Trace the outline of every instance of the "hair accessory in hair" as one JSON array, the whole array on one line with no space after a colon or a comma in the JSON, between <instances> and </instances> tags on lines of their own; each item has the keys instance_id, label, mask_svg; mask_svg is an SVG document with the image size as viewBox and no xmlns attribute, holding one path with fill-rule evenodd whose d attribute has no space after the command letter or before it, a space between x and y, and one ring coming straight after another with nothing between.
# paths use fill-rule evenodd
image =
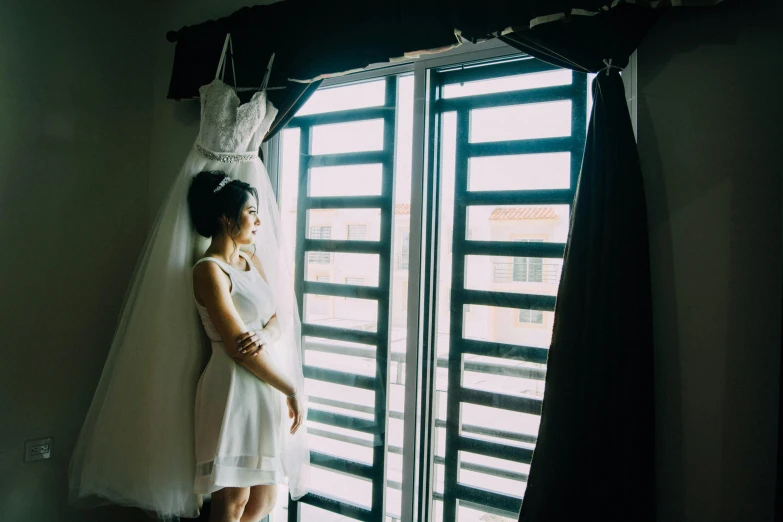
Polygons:
<instances>
[{"instance_id":1,"label":"hair accessory in hair","mask_svg":"<svg viewBox=\"0 0 783 522\"><path fill-rule=\"evenodd\" d=\"M214 190L213 193L217 193L218 192L226 186L231 180L231 179L227 174Z\"/></svg>"}]
</instances>

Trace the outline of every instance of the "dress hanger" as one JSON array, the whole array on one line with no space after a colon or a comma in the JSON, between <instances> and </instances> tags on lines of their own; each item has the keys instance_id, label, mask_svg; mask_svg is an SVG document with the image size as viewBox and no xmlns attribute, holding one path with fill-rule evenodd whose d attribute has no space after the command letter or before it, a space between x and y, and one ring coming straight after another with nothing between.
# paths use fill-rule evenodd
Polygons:
<instances>
[{"instance_id":1,"label":"dress hanger","mask_svg":"<svg viewBox=\"0 0 783 522\"><path fill-rule=\"evenodd\" d=\"M226 55L230 56L232 65L233 85L234 92L253 91L259 91L282 90L287 88L285 86L275 87L268 87L269 80L273 63L275 58L276 53L272 53L266 69L265 75L260 88L250 87L236 87L236 74L233 56L233 41L230 33L227 32L216 73L214 78L223 81L225 73L226 61Z\"/></svg>"},{"instance_id":2,"label":"dress hanger","mask_svg":"<svg viewBox=\"0 0 783 522\"><path fill-rule=\"evenodd\" d=\"M217 70L216 72L215 79L219 79L223 82L225 71L227 50L228 50L231 58L232 66L233 84L236 89L236 77L235 66L233 56L233 42L231 38L231 34L227 33Z\"/></svg>"},{"instance_id":3,"label":"dress hanger","mask_svg":"<svg viewBox=\"0 0 783 522\"><path fill-rule=\"evenodd\" d=\"M271 75L271 71L275 56L275 53L273 52L270 58L260 90L262 91L266 90L268 86L268 82Z\"/></svg>"}]
</instances>

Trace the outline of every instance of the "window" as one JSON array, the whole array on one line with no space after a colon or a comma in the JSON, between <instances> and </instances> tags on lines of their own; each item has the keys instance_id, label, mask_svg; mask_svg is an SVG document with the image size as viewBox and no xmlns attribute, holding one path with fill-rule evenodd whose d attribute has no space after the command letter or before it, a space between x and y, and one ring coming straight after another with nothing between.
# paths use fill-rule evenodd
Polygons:
<instances>
[{"instance_id":1,"label":"window","mask_svg":"<svg viewBox=\"0 0 783 522\"><path fill-rule=\"evenodd\" d=\"M469 65L424 58L415 69L427 73L428 81L414 81L412 64L396 66L325 81L280 135L280 205L284 227L294 239L295 285L301 309L305 372L310 400L309 423L313 493L294 503L279 502L275 519L299 522L348 520L399 522L409 507L401 502L404 494L417 497L415 520L437 522L515 521L526 485L528 467L536 442L556 294L562 262L586 128L587 76L517 55ZM426 373L429 388L420 391L405 378ZM409 407L431 417L410 422ZM411 260L410 241L421 247L421 256ZM418 300L408 302L408 285L415 285ZM416 318L417 329L409 331L408 318ZM414 129L425 142L413 144ZM413 99L427 100L415 111ZM420 426L434 427L425 437ZM411 356L422 365L411 368Z\"/></svg>"},{"instance_id":2,"label":"window","mask_svg":"<svg viewBox=\"0 0 783 522\"><path fill-rule=\"evenodd\" d=\"M512 281L517 282L532 282L539 283L543 282L543 258L519 257L515 257L513 260ZM544 242L540 239L519 239L516 241L525 242Z\"/></svg>"},{"instance_id":3,"label":"window","mask_svg":"<svg viewBox=\"0 0 783 522\"><path fill-rule=\"evenodd\" d=\"M366 225L348 225L348 240L364 240L366 236Z\"/></svg>"},{"instance_id":4,"label":"window","mask_svg":"<svg viewBox=\"0 0 783 522\"><path fill-rule=\"evenodd\" d=\"M327 240L331 239L331 226L310 226L310 239L321 240ZM309 262L316 264L331 264L331 254L328 252L309 252Z\"/></svg>"},{"instance_id":5,"label":"window","mask_svg":"<svg viewBox=\"0 0 783 522\"><path fill-rule=\"evenodd\" d=\"M409 243L410 233L406 231L401 233L401 252L399 260L399 268L402 270L408 270L409 264Z\"/></svg>"},{"instance_id":6,"label":"window","mask_svg":"<svg viewBox=\"0 0 783 522\"><path fill-rule=\"evenodd\" d=\"M518 322L525 324L530 324L543 325L543 312L535 310L519 309L518 312Z\"/></svg>"}]
</instances>

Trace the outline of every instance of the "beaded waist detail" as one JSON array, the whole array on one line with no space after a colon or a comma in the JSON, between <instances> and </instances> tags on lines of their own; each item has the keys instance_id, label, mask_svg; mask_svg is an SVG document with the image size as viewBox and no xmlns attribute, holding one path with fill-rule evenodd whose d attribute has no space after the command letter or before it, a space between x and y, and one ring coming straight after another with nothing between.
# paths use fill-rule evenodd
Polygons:
<instances>
[{"instance_id":1,"label":"beaded waist detail","mask_svg":"<svg viewBox=\"0 0 783 522\"><path fill-rule=\"evenodd\" d=\"M212 161L218 161L228 163L242 162L251 161L259 156L255 153L232 153L214 152L196 143L195 147L203 156Z\"/></svg>"}]
</instances>

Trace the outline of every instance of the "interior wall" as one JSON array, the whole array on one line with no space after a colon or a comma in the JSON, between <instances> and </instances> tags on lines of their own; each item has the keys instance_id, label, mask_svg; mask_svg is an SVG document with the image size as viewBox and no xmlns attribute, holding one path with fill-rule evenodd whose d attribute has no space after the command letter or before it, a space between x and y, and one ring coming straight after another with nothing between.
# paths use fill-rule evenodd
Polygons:
<instances>
[{"instance_id":1,"label":"interior wall","mask_svg":"<svg viewBox=\"0 0 783 522\"><path fill-rule=\"evenodd\" d=\"M656 353L658 520L668 522L773 521L774 506L781 335L781 248L783 207L780 150L783 145L783 46L780 35L783 19L779 2L738 2L714 9L670 11L650 32L638 51L638 142L648 199Z\"/></svg>"},{"instance_id":2,"label":"interior wall","mask_svg":"<svg viewBox=\"0 0 783 522\"><path fill-rule=\"evenodd\" d=\"M67 471L70 454L93 393L111 341L121 302L148 228L148 193L153 61L149 20L156 3L151 0L121 3L92 0L61 2L56 0L0 1L0 152L0 378L0 519L4 522L30 522L130 520L135 513L109 510L79 511L67 506ZM54 436L53 459L24 464L24 441Z\"/></svg>"}]
</instances>

